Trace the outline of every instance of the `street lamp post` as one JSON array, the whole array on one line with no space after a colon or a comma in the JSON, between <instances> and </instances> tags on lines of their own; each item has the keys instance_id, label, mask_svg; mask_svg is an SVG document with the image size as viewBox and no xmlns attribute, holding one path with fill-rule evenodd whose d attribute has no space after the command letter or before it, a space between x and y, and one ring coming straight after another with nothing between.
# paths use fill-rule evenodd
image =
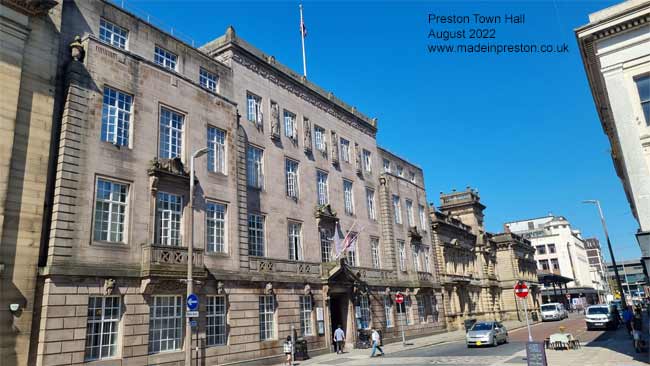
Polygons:
<instances>
[{"instance_id":1,"label":"street lamp post","mask_svg":"<svg viewBox=\"0 0 650 366\"><path fill-rule=\"evenodd\" d=\"M190 180L189 221L190 228L188 240L187 259L187 293L186 300L193 292L193 241L194 219L193 210L194 212L194 182L195 178L194 159L206 154L209 150L208 146L195 151L191 156L190 163ZM185 360L185 365L190 366L192 358L192 329L190 319L186 317L185 322L186 322L185 347L186 351Z\"/></svg>"},{"instance_id":2,"label":"street lamp post","mask_svg":"<svg viewBox=\"0 0 650 366\"><path fill-rule=\"evenodd\" d=\"M605 219L601 208L599 200L586 200L582 203L587 203L594 204L597 206L602 226L605 234L608 247L613 266L617 284L621 292L623 292L623 290L614 254L608 232ZM623 309L627 306L624 294L624 292L622 297L621 295L621 302Z\"/></svg>"}]
</instances>

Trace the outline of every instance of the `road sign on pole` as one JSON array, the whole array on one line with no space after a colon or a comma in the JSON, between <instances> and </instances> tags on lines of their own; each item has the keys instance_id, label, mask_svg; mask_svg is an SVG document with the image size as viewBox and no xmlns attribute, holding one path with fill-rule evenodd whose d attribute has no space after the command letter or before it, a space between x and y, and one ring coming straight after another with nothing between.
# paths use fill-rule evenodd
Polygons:
<instances>
[{"instance_id":1,"label":"road sign on pole","mask_svg":"<svg viewBox=\"0 0 650 366\"><path fill-rule=\"evenodd\" d=\"M518 281L514 288L515 294L517 296L521 298L525 298L528 294L529 290L526 284L522 281Z\"/></svg>"},{"instance_id":2,"label":"road sign on pole","mask_svg":"<svg viewBox=\"0 0 650 366\"><path fill-rule=\"evenodd\" d=\"M395 296L395 302L398 304L402 304L404 302L404 298L402 294L401 293L397 293Z\"/></svg>"},{"instance_id":3,"label":"road sign on pole","mask_svg":"<svg viewBox=\"0 0 650 366\"><path fill-rule=\"evenodd\" d=\"M528 314L527 301L526 297L527 297L529 292L528 287L524 281L518 281L514 288L515 295L520 298L524 304L524 311L527 325L529 342L533 342L533 340L530 326Z\"/></svg>"},{"instance_id":4,"label":"road sign on pole","mask_svg":"<svg viewBox=\"0 0 650 366\"><path fill-rule=\"evenodd\" d=\"M188 295L187 300L187 309L193 311L198 309L199 301L198 297L196 294L192 293L193 294Z\"/></svg>"}]
</instances>

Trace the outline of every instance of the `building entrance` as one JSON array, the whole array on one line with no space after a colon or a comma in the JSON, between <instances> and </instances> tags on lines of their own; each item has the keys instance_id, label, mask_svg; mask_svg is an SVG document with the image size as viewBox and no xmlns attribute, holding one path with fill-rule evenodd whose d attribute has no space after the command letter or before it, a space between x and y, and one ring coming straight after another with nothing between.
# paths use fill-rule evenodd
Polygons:
<instances>
[{"instance_id":1,"label":"building entrance","mask_svg":"<svg viewBox=\"0 0 650 366\"><path fill-rule=\"evenodd\" d=\"M349 300L347 294L333 294L330 298L330 303L329 307L330 313L331 334L333 335L336 328L340 325L344 331L349 343L352 339L349 333L350 328L348 325L348 310Z\"/></svg>"}]
</instances>

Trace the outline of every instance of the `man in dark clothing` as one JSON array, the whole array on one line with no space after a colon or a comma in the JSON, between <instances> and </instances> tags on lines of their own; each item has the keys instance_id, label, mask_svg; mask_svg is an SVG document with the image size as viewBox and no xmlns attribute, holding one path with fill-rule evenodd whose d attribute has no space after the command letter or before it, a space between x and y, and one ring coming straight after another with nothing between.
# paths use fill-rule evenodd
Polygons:
<instances>
[{"instance_id":1,"label":"man in dark clothing","mask_svg":"<svg viewBox=\"0 0 650 366\"><path fill-rule=\"evenodd\" d=\"M632 321L634 317L634 315L632 311L630 306L627 306L623 311L622 315L623 321L629 334L631 334L632 330Z\"/></svg>"}]
</instances>

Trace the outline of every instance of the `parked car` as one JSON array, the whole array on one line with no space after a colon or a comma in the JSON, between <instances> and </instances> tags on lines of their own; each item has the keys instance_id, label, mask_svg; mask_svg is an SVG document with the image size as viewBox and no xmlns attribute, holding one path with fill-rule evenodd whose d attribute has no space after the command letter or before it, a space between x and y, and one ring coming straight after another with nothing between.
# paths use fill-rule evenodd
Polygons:
<instances>
[{"instance_id":1,"label":"parked car","mask_svg":"<svg viewBox=\"0 0 650 366\"><path fill-rule=\"evenodd\" d=\"M568 312L562 303L548 303L544 304L540 307L542 317L542 321L559 320L563 319L568 318Z\"/></svg>"},{"instance_id":2,"label":"parked car","mask_svg":"<svg viewBox=\"0 0 650 366\"><path fill-rule=\"evenodd\" d=\"M614 319L609 305L603 304L601 305L594 305L587 308L585 318L587 330L598 329L612 329L616 323Z\"/></svg>"},{"instance_id":3,"label":"parked car","mask_svg":"<svg viewBox=\"0 0 650 366\"><path fill-rule=\"evenodd\" d=\"M492 321L481 321L475 323L469 330L466 335L466 339L467 347L487 345L497 346L499 343L508 343L508 334L507 330L500 322Z\"/></svg>"}]
</instances>

